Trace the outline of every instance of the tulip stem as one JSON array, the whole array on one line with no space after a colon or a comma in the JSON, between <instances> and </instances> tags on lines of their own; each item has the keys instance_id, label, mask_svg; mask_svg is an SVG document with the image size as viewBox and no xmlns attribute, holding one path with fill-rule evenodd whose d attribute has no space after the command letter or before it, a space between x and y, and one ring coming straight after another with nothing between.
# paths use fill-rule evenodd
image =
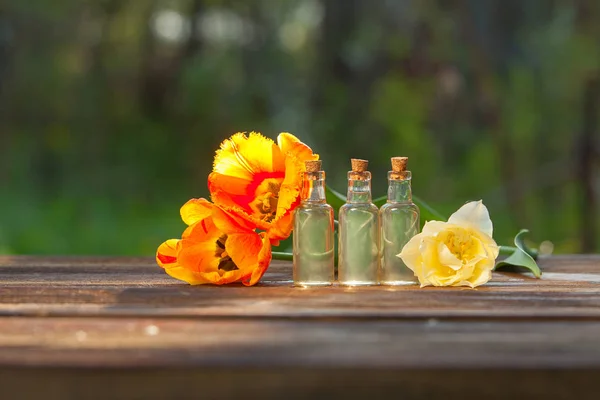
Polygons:
<instances>
[{"instance_id":1,"label":"tulip stem","mask_svg":"<svg viewBox=\"0 0 600 400\"><path fill-rule=\"evenodd\" d=\"M291 261L293 260L293 255L292 253L282 252L272 252L272 259L278 260Z\"/></svg>"}]
</instances>

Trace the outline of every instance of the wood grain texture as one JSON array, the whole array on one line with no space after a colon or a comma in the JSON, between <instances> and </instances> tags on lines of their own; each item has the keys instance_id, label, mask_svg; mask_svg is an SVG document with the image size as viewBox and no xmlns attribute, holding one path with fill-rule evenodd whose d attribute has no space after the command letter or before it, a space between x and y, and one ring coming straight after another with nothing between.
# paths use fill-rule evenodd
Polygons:
<instances>
[{"instance_id":1,"label":"wood grain texture","mask_svg":"<svg viewBox=\"0 0 600 400\"><path fill-rule=\"evenodd\" d=\"M0 365L104 367L208 367L218 365L229 365L239 367L307 367L348 368L358 366L365 368L478 368L586 368L596 366L600 356L600 322L575 322L558 324L553 321L542 322L422 320L347 320L333 319L311 320L262 320L151 318L8 318L0 321L0 342L3 350L0 354Z\"/></svg>"},{"instance_id":2,"label":"wood grain texture","mask_svg":"<svg viewBox=\"0 0 600 400\"><path fill-rule=\"evenodd\" d=\"M383 287L302 289L291 286L291 264L275 262L259 285L249 288L236 285L224 287L204 286L192 287L171 279L148 258L66 257L0 257L0 376L1 398L199 398L263 397L276 398L397 396L400 392L403 398L504 398L511 396L534 398L598 398L597 380L600 375L600 256L552 257L539 262L545 274L540 281L527 274L495 273L492 282L475 290L456 288Z\"/></svg>"},{"instance_id":3,"label":"wood grain texture","mask_svg":"<svg viewBox=\"0 0 600 400\"><path fill-rule=\"evenodd\" d=\"M474 290L465 288L371 287L355 288L335 287L303 289L291 286L291 263L274 262L261 283L251 288L235 285L218 287L214 286L190 286L170 278L149 258L80 258L0 257L0 315L13 316L100 316L243 317L282 317L431 318L527 318L600 319L600 258L591 256L570 257L555 257L540 261L545 275L539 280L530 275L498 272L490 283Z\"/></svg>"}]
</instances>

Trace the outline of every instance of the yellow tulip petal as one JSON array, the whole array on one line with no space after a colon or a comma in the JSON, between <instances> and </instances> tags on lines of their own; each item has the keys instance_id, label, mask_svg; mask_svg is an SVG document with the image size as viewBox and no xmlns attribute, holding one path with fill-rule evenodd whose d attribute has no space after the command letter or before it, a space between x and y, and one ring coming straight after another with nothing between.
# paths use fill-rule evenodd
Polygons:
<instances>
[{"instance_id":1,"label":"yellow tulip petal","mask_svg":"<svg viewBox=\"0 0 600 400\"><path fill-rule=\"evenodd\" d=\"M265 137L259 133L251 132L247 137L245 133L237 133L230 138L222 142L220 149L216 152L213 171L223 175L241 178L252 182L254 174L262 172L277 171L282 171L285 167L285 158L280 149L271 139Z\"/></svg>"},{"instance_id":2,"label":"yellow tulip petal","mask_svg":"<svg viewBox=\"0 0 600 400\"><path fill-rule=\"evenodd\" d=\"M253 132L248 135L241 133L236 134L223 142L215 157L213 172L209 175L208 184L212 201L224 210L245 220L254 228L266 231L272 244L290 236L292 226L291 221L293 209L298 206L302 181L301 174L305 170L304 161L318 159L318 155L313 154L311 149L291 134L283 133L278 136L278 144L258 133ZM215 219L221 230L226 231L225 226Z\"/></svg>"}]
</instances>

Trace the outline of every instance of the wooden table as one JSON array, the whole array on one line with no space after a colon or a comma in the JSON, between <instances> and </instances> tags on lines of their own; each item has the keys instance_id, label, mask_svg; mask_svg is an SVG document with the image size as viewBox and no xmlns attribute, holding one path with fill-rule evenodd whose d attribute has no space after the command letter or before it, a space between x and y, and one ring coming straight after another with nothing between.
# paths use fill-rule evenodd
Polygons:
<instances>
[{"instance_id":1,"label":"wooden table","mask_svg":"<svg viewBox=\"0 0 600 400\"><path fill-rule=\"evenodd\" d=\"M291 286L291 264L274 262L260 284L252 288L238 287L188 286L170 278L149 258L121 258L0 256L0 399L169 398L338 398L429 398L562 398L567 399L600 398L600 256L559 256L541 260L544 278L497 272L490 283L477 289L448 288L388 287L300 289Z\"/></svg>"}]
</instances>

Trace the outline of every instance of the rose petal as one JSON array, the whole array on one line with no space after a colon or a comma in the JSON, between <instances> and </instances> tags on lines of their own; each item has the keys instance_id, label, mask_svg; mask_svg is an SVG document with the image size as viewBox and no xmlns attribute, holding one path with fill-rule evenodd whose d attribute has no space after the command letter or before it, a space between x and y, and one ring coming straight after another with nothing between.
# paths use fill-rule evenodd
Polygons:
<instances>
[{"instance_id":1,"label":"rose petal","mask_svg":"<svg viewBox=\"0 0 600 400\"><path fill-rule=\"evenodd\" d=\"M420 265L421 261L421 254L420 249L422 238L425 236L421 233L416 235L409 240L403 248L401 252L396 256L401 258L405 265L414 272L416 273Z\"/></svg>"},{"instance_id":2,"label":"rose petal","mask_svg":"<svg viewBox=\"0 0 600 400\"><path fill-rule=\"evenodd\" d=\"M493 225L486 207L481 200L476 202L470 202L464 205L457 211L451 215L448 221L449 223L469 228L480 231L491 237L493 236Z\"/></svg>"},{"instance_id":3,"label":"rose petal","mask_svg":"<svg viewBox=\"0 0 600 400\"><path fill-rule=\"evenodd\" d=\"M428 236L435 236L440 232L448 228L448 224L447 222L435 221L427 221L424 226L422 230L421 234Z\"/></svg>"},{"instance_id":4,"label":"rose petal","mask_svg":"<svg viewBox=\"0 0 600 400\"><path fill-rule=\"evenodd\" d=\"M447 266L455 270L460 269L463 265L462 261L456 257L444 243L439 243L439 262L443 265Z\"/></svg>"}]
</instances>

